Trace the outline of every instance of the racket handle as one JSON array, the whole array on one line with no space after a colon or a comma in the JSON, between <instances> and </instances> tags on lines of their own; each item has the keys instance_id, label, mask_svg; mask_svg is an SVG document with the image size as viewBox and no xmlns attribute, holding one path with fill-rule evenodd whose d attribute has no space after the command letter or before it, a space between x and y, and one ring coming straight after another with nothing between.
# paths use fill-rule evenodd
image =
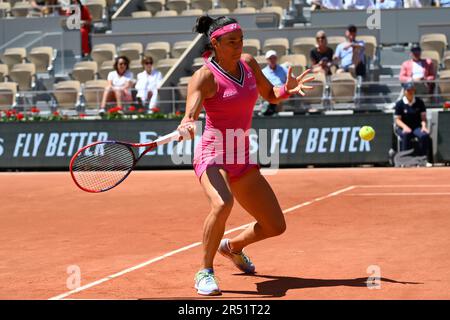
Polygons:
<instances>
[{"instance_id":1,"label":"racket handle","mask_svg":"<svg viewBox=\"0 0 450 320\"><path fill-rule=\"evenodd\" d=\"M162 137L161 137L155 140L155 141L158 146L161 145L168 143L172 141L178 141L180 137L180 134L178 130L175 131Z\"/></svg>"}]
</instances>

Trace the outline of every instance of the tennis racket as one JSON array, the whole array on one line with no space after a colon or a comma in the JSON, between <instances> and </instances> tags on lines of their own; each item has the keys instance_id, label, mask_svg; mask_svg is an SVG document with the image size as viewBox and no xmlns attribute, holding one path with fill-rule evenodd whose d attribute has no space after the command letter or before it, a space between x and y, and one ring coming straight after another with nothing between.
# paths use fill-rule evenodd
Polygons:
<instances>
[{"instance_id":1,"label":"tennis racket","mask_svg":"<svg viewBox=\"0 0 450 320\"><path fill-rule=\"evenodd\" d=\"M82 148L75 153L70 162L70 172L73 180L78 187L87 192L97 193L107 191L115 187L125 180L136 166L138 162L144 155L158 146L163 145L172 141L179 141L181 136L178 130L167 135L163 136L152 142L146 143L131 143L119 141L101 141L90 144ZM138 152L140 147L147 147L139 156Z\"/></svg>"}]
</instances>

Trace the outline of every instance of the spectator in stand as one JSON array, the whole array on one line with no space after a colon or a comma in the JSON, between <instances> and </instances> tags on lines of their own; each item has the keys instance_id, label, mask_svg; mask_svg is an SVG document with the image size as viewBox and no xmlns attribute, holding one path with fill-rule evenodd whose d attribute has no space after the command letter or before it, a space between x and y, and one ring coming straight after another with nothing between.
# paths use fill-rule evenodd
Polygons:
<instances>
[{"instance_id":1,"label":"spectator in stand","mask_svg":"<svg viewBox=\"0 0 450 320\"><path fill-rule=\"evenodd\" d=\"M109 72L107 79L108 81L108 86L105 88L99 112L102 115L105 111L106 104L115 101L118 107L122 107L122 102L128 102L132 101L131 89L134 85L133 80L133 73L129 69L129 59L125 56L120 56L116 58L114 65L114 71Z\"/></svg>"},{"instance_id":2,"label":"spectator in stand","mask_svg":"<svg viewBox=\"0 0 450 320\"><path fill-rule=\"evenodd\" d=\"M419 138L420 146L420 155L428 155L429 147L429 131L427 127L426 108L424 102L419 98L415 96L415 86L413 82L407 82L402 84L404 91L404 97L395 104L395 116L396 132L401 138L401 142L400 151L404 151L410 149L410 145L411 139L415 136Z\"/></svg>"},{"instance_id":3,"label":"spectator in stand","mask_svg":"<svg viewBox=\"0 0 450 320\"><path fill-rule=\"evenodd\" d=\"M344 8L344 1L342 0L307 0L307 3L311 5L311 11L323 9L332 10L340 10Z\"/></svg>"},{"instance_id":4,"label":"spectator in stand","mask_svg":"<svg viewBox=\"0 0 450 320\"><path fill-rule=\"evenodd\" d=\"M418 91L419 94L428 93L432 93L434 89L434 83L426 83L427 80L432 81L436 79L435 69L433 63L431 59L421 59L421 48L419 44L413 44L411 48L411 59L404 62L401 67L399 78L401 83L411 82L416 82L416 88L419 81L421 84Z\"/></svg>"},{"instance_id":5,"label":"spectator in stand","mask_svg":"<svg viewBox=\"0 0 450 320\"><path fill-rule=\"evenodd\" d=\"M50 6L54 6L57 5L57 0L43 0L45 1L37 0L31 0L30 3L35 12L39 12L44 15L47 15L53 12L53 8Z\"/></svg>"},{"instance_id":6,"label":"spectator in stand","mask_svg":"<svg viewBox=\"0 0 450 320\"><path fill-rule=\"evenodd\" d=\"M344 8L347 9L357 9L361 10L363 9L374 8L374 2L371 0L345 0L345 3Z\"/></svg>"},{"instance_id":7,"label":"spectator in stand","mask_svg":"<svg viewBox=\"0 0 450 320\"><path fill-rule=\"evenodd\" d=\"M376 0L375 4L375 8L378 9L386 9L403 8L403 5L402 0Z\"/></svg>"},{"instance_id":8,"label":"spectator in stand","mask_svg":"<svg viewBox=\"0 0 450 320\"><path fill-rule=\"evenodd\" d=\"M336 73L345 72L350 72L350 67L354 66L355 71L356 75L364 77L366 72L365 59L365 42L360 40L356 40L357 29L355 25L350 25L345 33L346 41L342 43L337 46L334 58L334 62L340 66Z\"/></svg>"},{"instance_id":9,"label":"spectator in stand","mask_svg":"<svg viewBox=\"0 0 450 320\"><path fill-rule=\"evenodd\" d=\"M137 99L140 106L148 106L149 111L150 110L158 105L157 104L158 88L162 80L162 74L157 70L153 68L153 58L150 56L142 58L142 64L145 70L137 75L137 81L135 87L137 91Z\"/></svg>"},{"instance_id":10,"label":"spectator in stand","mask_svg":"<svg viewBox=\"0 0 450 320\"><path fill-rule=\"evenodd\" d=\"M311 50L310 55L311 60L312 64L312 71L315 73L323 73L326 75L331 75L331 69L330 69L333 59L333 49L327 46L327 39L326 34L322 29L316 33L316 43L317 41L316 47Z\"/></svg>"},{"instance_id":11,"label":"spectator in stand","mask_svg":"<svg viewBox=\"0 0 450 320\"><path fill-rule=\"evenodd\" d=\"M286 82L288 71L284 66L278 64L278 59L276 51L270 50L266 52L265 57L267 61L267 66L261 70L266 78L270 81L273 86L283 86ZM272 115L277 112L282 111L282 107L281 103L279 104L271 104L266 101L263 106L262 115Z\"/></svg>"},{"instance_id":12,"label":"spectator in stand","mask_svg":"<svg viewBox=\"0 0 450 320\"><path fill-rule=\"evenodd\" d=\"M450 7L450 0L436 0L436 7Z\"/></svg>"},{"instance_id":13,"label":"spectator in stand","mask_svg":"<svg viewBox=\"0 0 450 320\"><path fill-rule=\"evenodd\" d=\"M81 17L80 29L81 37L82 53L84 57L88 57L91 51L90 30L91 32L92 17L89 10L87 6L83 5L80 0L72 0L71 3L73 5L78 5L80 10L80 19ZM69 7L64 14L66 16L70 16L76 12Z\"/></svg>"}]
</instances>

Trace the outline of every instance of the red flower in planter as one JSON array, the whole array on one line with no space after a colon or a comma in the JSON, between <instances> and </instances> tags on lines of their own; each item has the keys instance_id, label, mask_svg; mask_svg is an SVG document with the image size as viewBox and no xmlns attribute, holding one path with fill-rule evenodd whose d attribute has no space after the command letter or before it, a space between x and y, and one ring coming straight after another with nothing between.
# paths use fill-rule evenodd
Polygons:
<instances>
[{"instance_id":1,"label":"red flower in planter","mask_svg":"<svg viewBox=\"0 0 450 320\"><path fill-rule=\"evenodd\" d=\"M136 107L134 106L130 106L129 109L130 112L135 112L136 111Z\"/></svg>"},{"instance_id":2,"label":"red flower in planter","mask_svg":"<svg viewBox=\"0 0 450 320\"><path fill-rule=\"evenodd\" d=\"M53 112L53 116L58 117L60 115L58 111L54 111L56 112Z\"/></svg>"},{"instance_id":3,"label":"red flower in planter","mask_svg":"<svg viewBox=\"0 0 450 320\"><path fill-rule=\"evenodd\" d=\"M18 120L22 120L24 117L24 116L21 112L17 114L17 118Z\"/></svg>"},{"instance_id":4,"label":"red flower in planter","mask_svg":"<svg viewBox=\"0 0 450 320\"><path fill-rule=\"evenodd\" d=\"M34 113L39 113L40 111L40 109L34 106L31 108L31 112Z\"/></svg>"},{"instance_id":5,"label":"red flower in planter","mask_svg":"<svg viewBox=\"0 0 450 320\"><path fill-rule=\"evenodd\" d=\"M160 108L156 107L152 107L151 110L153 113L159 113L160 112Z\"/></svg>"},{"instance_id":6,"label":"red flower in planter","mask_svg":"<svg viewBox=\"0 0 450 320\"><path fill-rule=\"evenodd\" d=\"M80 116L78 117L82 118L86 117L86 114L82 113L78 115Z\"/></svg>"},{"instance_id":7,"label":"red flower in planter","mask_svg":"<svg viewBox=\"0 0 450 320\"><path fill-rule=\"evenodd\" d=\"M183 113L180 111L176 111L175 114L177 116L181 116Z\"/></svg>"},{"instance_id":8,"label":"red flower in planter","mask_svg":"<svg viewBox=\"0 0 450 320\"><path fill-rule=\"evenodd\" d=\"M138 111L138 113L144 113L145 111L145 109L143 108L139 108Z\"/></svg>"}]
</instances>

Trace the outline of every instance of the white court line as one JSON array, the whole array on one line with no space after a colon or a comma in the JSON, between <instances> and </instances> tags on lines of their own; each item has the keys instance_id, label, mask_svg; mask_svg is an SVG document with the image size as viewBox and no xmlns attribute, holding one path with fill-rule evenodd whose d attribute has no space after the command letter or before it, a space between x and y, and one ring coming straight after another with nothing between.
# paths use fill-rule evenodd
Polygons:
<instances>
[{"instance_id":1,"label":"white court line","mask_svg":"<svg viewBox=\"0 0 450 320\"><path fill-rule=\"evenodd\" d=\"M367 193L351 194L347 194L344 196L423 196L430 195L428 196L445 195L450 195L450 192L442 192L440 193Z\"/></svg>"},{"instance_id":2,"label":"white court line","mask_svg":"<svg viewBox=\"0 0 450 320\"><path fill-rule=\"evenodd\" d=\"M123 270L117 273L108 276L75 289L56 296L48 299L51 300L60 300L65 298L71 295L85 290L91 288L100 284L121 276L154 263L181 252L186 251L190 249L201 245L201 242L196 242L176 250L169 252L165 254L129 268ZM316 198L312 200L305 202L284 210L283 213L285 214L305 206L324 200L328 198L333 197L355 188L355 186L350 186L345 188L341 189L324 196ZM249 223L229 230L224 233L228 234L238 230L244 229L251 224Z\"/></svg>"}]
</instances>

